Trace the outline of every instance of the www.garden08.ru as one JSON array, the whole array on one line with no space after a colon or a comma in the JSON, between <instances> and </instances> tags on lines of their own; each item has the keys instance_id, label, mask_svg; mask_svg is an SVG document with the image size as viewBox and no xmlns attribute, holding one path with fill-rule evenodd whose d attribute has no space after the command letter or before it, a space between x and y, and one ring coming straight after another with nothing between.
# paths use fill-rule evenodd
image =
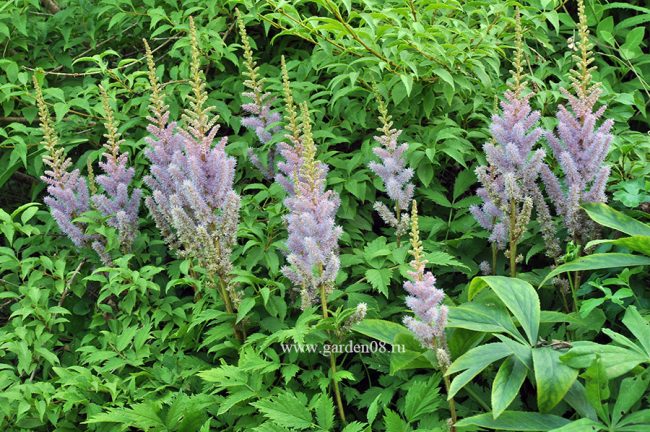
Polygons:
<instances>
[{"instance_id":1,"label":"www.garden08.ru","mask_svg":"<svg viewBox=\"0 0 650 432\"><path fill-rule=\"evenodd\" d=\"M354 344L351 340L346 344L280 344L282 352L287 353L293 352L306 353L319 353L325 356L329 356L330 354L349 353L371 354L376 353L404 353L406 350L405 346L400 344L391 345L383 342L373 341L367 344Z\"/></svg>"}]
</instances>

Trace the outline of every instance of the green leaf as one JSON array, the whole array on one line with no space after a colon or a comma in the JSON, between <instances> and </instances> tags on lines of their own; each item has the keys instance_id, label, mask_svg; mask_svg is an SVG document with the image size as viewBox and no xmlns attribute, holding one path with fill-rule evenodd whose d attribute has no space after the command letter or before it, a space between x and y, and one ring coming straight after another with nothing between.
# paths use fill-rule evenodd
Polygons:
<instances>
[{"instance_id":1,"label":"green leaf","mask_svg":"<svg viewBox=\"0 0 650 432\"><path fill-rule=\"evenodd\" d=\"M560 352L549 347L534 348L532 352L536 384L537 388L537 395L538 409L542 412L548 412L559 403L577 378L578 371L564 364L560 360Z\"/></svg>"},{"instance_id":2,"label":"green leaf","mask_svg":"<svg viewBox=\"0 0 650 432\"><path fill-rule=\"evenodd\" d=\"M409 432L410 430L408 424L395 412L387 408L386 407L385 412L383 419L385 427L387 432Z\"/></svg>"},{"instance_id":3,"label":"green leaf","mask_svg":"<svg viewBox=\"0 0 650 432\"><path fill-rule=\"evenodd\" d=\"M433 73L439 77L444 81L450 86L452 90L455 89L455 85L454 80L452 76L447 70L441 68L437 68L433 70Z\"/></svg>"},{"instance_id":4,"label":"green leaf","mask_svg":"<svg viewBox=\"0 0 650 432\"><path fill-rule=\"evenodd\" d=\"M488 333L506 333L519 340L525 343L525 340L514 325L510 317L506 314L504 309L486 305L474 302L470 302L449 308L448 322L447 326L450 328L463 328L468 330L477 331Z\"/></svg>"},{"instance_id":5,"label":"green leaf","mask_svg":"<svg viewBox=\"0 0 650 432\"><path fill-rule=\"evenodd\" d=\"M494 419L490 413L481 414L460 420L456 425L458 427L467 427L471 426L480 427L497 430L522 432L535 431L548 431L552 429L561 427L569 423L569 420L553 415L534 412L510 411L505 411L500 415L498 419Z\"/></svg>"},{"instance_id":6,"label":"green leaf","mask_svg":"<svg viewBox=\"0 0 650 432\"><path fill-rule=\"evenodd\" d=\"M531 345L534 345L537 341L540 318L540 303L539 298L534 288L527 282L520 279L497 276L486 276L482 277L474 278L470 284L468 296L470 300L485 287L489 286L519 322L527 336Z\"/></svg>"},{"instance_id":7,"label":"green leaf","mask_svg":"<svg viewBox=\"0 0 650 432\"><path fill-rule=\"evenodd\" d=\"M586 341L573 342L573 347L566 353L561 356L562 362L574 368L588 368L598 354L607 372L607 375L610 380L628 372L641 363L648 361L648 358L635 351L611 344L607 345L603 345Z\"/></svg>"},{"instance_id":8,"label":"green leaf","mask_svg":"<svg viewBox=\"0 0 650 432\"><path fill-rule=\"evenodd\" d=\"M392 272L391 270L386 268L380 269L370 269L365 272L365 276L371 286L388 298L388 288Z\"/></svg>"},{"instance_id":9,"label":"green leaf","mask_svg":"<svg viewBox=\"0 0 650 432\"><path fill-rule=\"evenodd\" d=\"M622 380L620 385L620 389L614 406L612 412L612 423L616 424L620 421L622 416L628 412L643 396L648 389L650 384L650 374L646 368L645 372L634 377L629 377Z\"/></svg>"},{"instance_id":10,"label":"green leaf","mask_svg":"<svg viewBox=\"0 0 650 432\"><path fill-rule=\"evenodd\" d=\"M285 391L281 394L256 402L250 404L255 407L267 418L280 426L302 430L312 428L312 417L304 402L299 399L290 391Z\"/></svg>"},{"instance_id":11,"label":"green leaf","mask_svg":"<svg viewBox=\"0 0 650 432\"><path fill-rule=\"evenodd\" d=\"M524 364L517 360L512 355L502 363L497 373L492 386L491 399L493 418L496 419L503 413L512 402L519 392L527 373L527 369Z\"/></svg>"},{"instance_id":12,"label":"green leaf","mask_svg":"<svg viewBox=\"0 0 650 432\"><path fill-rule=\"evenodd\" d=\"M559 428L553 429L549 432L587 432L585 431L593 432L603 430L607 430L607 426L603 425L603 424L588 418L584 418L579 420L574 421L564 426Z\"/></svg>"},{"instance_id":13,"label":"green leaf","mask_svg":"<svg viewBox=\"0 0 650 432\"><path fill-rule=\"evenodd\" d=\"M431 413L435 413L439 407L442 399L438 391L438 387L432 378L428 381L420 380L413 381L406 394L405 399L404 414L409 422L413 422L419 420L425 415Z\"/></svg>"},{"instance_id":14,"label":"green leaf","mask_svg":"<svg viewBox=\"0 0 650 432\"><path fill-rule=\"evenodd\" d=\"M650 225L641 222L614 209L603 203L587 203L582 206L585 210L591 219L599 224L622 232L631 236L639 235L640 236L650 236Z\"/></svg>"},{"instance_id":15,"label":"green leaf","mask_svg":"<svg viewBox=\"0 0 650 432\"><path fill-rule=\"evenodd\" d=\"M471 170L464 170L459 173L454 182L453 191L453 200L455 201L464 193L477 181L475 173Z\"/></svg>"},{"instance_id":16,"label":"green leaf","mask_svg":"<svg viewBox=\"0 0 650 432\"><path fill-rule=\"evenodd\" d=\"M650 256L650 236L630 236L632 237L627 237L615 239L595 240L588 243L586 247L590 247L601 244L612 244L626 248L636 252L639 252L647 256Z\"/></svg>"},{"instance_id":17,"label":"green leaf","mask_svg":"<svg viewBox=\"0 0 650 432\"><path fill-rule=\"evenodd\" d=\"M609 385L606 370L598 355L581 376L585 381L586 398L595 409L599 418L605 422L609 422L607 410L603 404L609 397Z\"/></svg>"},{"instance_id":18,"label":"green leaf","mask_svg":"<svg viewBox=\"0 0 650 432\"><path fill-rule=\"evenodd\" d=\"M650 358L650 323L640 315L636 307L630 304L627 309L622 322L626 326L642 345L646 353Z\"/></svg>"},{"instance_id":19,"label":"green leaf","mask_svg":"<svg viewBox=\"0 0 650 432\"><path fill-rule=\"evenodd\" d=\"M390 344L394 342L398 334L410 334L409 330L403 325L389 321L377 319L365 319L352 327L352 330L369 337Z\"/></svg>"},{"instance_id":20,"label":"green leaf","mask_svg":"<svg viewBox=\"0 0 650 432\"><path fill-rule=\"evenodd\" d=\"M255 305L255 298L251 297L245 297L240 303L237 310L237 314L236 323L239 323Z\"/></svg>"},{"instance_id":21,"label":"green leaf","mask_svg":"<svg viewBox=\"0 0 650 432\"><path fill-rule=\"evenodd\" d=\"M559 266L549 273L540 283L540 287L546 283L547 281L560 274L573 271L582 271L604 269L624 267L650 265L650 257L645 257L636 255L620 253L602 253L598 254L594 254L579 258L571 262Z\"/></svg>"},{"instance_id":22,"label":"green leaf","mask_svg":"<svg viewBox=\"0 0 650 432\"><path fill-rule=\"evenodd\" d=\"M330 396L326 394L321 394L318 399L315 405L315 411L316 415L317 423L321 429L328 431L332 429L334 421L334 407L333 402Z\"/></svg>"},{"instance_id":23,"label":"green leaf","mask_svg":"<svg viewBox=\"0 0 650 432\"><path fill-rule=\"evenodd\" d=\"M481 345L470 350L455 360L446 371L446 375L451 375L462 371L452 380L448 394L448 398L451 398L472 379L488 366L494 362L513 353L506 344L499 342Z\"/></svg>"}]
</instances>

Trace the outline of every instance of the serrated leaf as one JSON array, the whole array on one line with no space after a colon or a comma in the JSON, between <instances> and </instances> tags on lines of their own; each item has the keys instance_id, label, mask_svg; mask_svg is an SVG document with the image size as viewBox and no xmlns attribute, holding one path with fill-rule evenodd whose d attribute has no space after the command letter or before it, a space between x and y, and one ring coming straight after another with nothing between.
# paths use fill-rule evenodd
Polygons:
<instances>
[{"instance_id":1,"label":"serrated leaf","mask_svg":"<svg viewBox=\"0 0 650 432\"><path fill-rule=\"evenodd\" d=\"M380 269L370 269L365 272L365 277L372 287L381 293L388 299L388 289L392 272L392 270L385 268Z\"/></svg>"},{"instance_id":2,"label":"serrated leaf","mask_svg":"<svg viewBox=\"0 0 650 432\"><path fill-rule=\"evenodd\" d=\"M332 429L334 421L334 405L332 400L329 395L321 394L318 400L315 405L315 412L318 426L324 430L328 431Z\"/></svg>"},{"instance_id":3,"label":"serrated leaf","mask_svg":"<svg viewBox=\"0 0 650 432\"><path fill-rule=\"evenodd\" d=\"M266 418L283 427L298 429L302 430L312 428L312 417L310 412L303 402L290 391L284 391L278 395L250 404L257 408Z\"/></svg>"},{"instance_id":4,"label":"serrated leaf","mask_svg":"<svg viewBox=\"0 0 650 432\"><path fill-rule=\"evenodd\" d=\"M439 389L433 381L416 380L412 382L405 397L404 414L409 422L413 422L419 420L425 415L429 413L435 413L441 404L442 399L438 391Z\"/></svg>"}]
</instances>

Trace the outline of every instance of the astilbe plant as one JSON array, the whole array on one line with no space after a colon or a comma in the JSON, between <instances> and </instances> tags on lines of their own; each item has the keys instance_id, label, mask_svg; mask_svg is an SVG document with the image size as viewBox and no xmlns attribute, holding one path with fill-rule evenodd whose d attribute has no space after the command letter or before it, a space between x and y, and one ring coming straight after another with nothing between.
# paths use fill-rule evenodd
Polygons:
<instances>
[{"instance_id":1,"label":"astilbe plant","mask_svg":"<svg viewBox=\"0 0 650 432\"><path fill-rule=\"evenodd\" d=\"M375 202L374 207L384 222L396 229L396 235L398 239L408 231L409 221L408 208L414 192L414 186L411 182L414 173L410 167L406 167L406 163L404 155L408 147L407 143L398 144L398 139L403 131L392 128L393 123L385 103L378 94L377 101L380 114L379 119L382 125L378 130L382 134L373 138L380 145L373 148L373 152L380 158L380 162L372 161L368 164L369 168L382 179L384 186L389 197L394 202L394 210L389 209L385 204L379 201Z\"/></svg>"},{"instance_id":2,"label":"astilbe plant","mask_svg":"<svg viewBox=\"0 0 650 432\"><path fill-rule=\"evenodd\" d=\"M559 89L568 100L570 109L563 105L559 106L557 116L558 124L556 133L546 132L546 138L555 158L561 168L563 176L561 181L546 164L542 170L542 176L548 193L558 214L561 215L572 239L581 244L594 236L596 227L579 207L585 203L606 201L605 189L611 168L604 163L613 137L610 131L614 123L610 118L597 125L606 110L606 104L595 110L595 106L602 93L599 83L594 83L592 73L596 69L592 64L594 60L585 11L584 2L579 0L578 5L579 16L577 50L579 54L573 56L577 66L571 71L571 85L576 95L572 95L566 88Z\"/></svg>"},{"instance_id":3,"label":"astilbe plant","mask_svg":"<svg viewBox=\"0 0 650 432\"><path fill-rule=\"evenodd\" d=\"M287 259L289 265L282 268L283 272L300 291L303 309L309 307L320 297L322 303L331 291L339 269L338 240L342 231L341 227L336 225L335 218L340 202L336 192L326 189L327 166L316 159L316 148L313 138L307 104L300 105L301 119L300 160L301 164L293 177L292 188L284 202L290 213L286 217L288 233L287 245L289 252Z\"/></svg>"},{"instance_id":4,"label":"astilbe plant","mask_svg":"<svg viewBox=\"0 0 650 432\"><path fill-rule=\"evenodd\" d=\"M446 339L445 330L447 323L448 308L443 303L445 295L444 291L436 287L436 277L425 268L428 261L424 258L423 246L420 237L417 204L413 199L410 221L411 228L410 237L411 248L410 253L414 259L410 262L411 270L409 274L412 280L404 283L404 289L408 294L404 302L415 316L404 316L403 323L420 342L422 346L435 352L439 364L444 374L451 361ZM452 430L456 420L455 403L451 398L449 404L452 420ZM449 378L445 376L445 384L449 391Z\"/></svg>"},{"instance_id":5,"label":"astilbe plant","mask_svg":"<svg viewBox=\"0 0 650 432\"><path fill-rule=\"evenodd\" d=\"M105 173L96 177L95 182L104 189L104 193L92 195L92 200L97 209L107 218L107 223L118 231L121 248L125 252L129 251L137 233L138 225L138 213L141 195L141 190L136 188L129 194L129 187L135 173L134 167L128 167L128 153L120 151L121 140L110 104L109 97L104 87L100 86L102 101L105 114L106 140L104 146L106 150L105 161L98 163ZM93 171L89 169L89 175Z\"/></svg>"},{"instance_id":6,"label":"astilbe plant","mask_svg":"<svg viewBox=\"0 0 650 432\"><path fill-rule=\"evenodd\" d=\"M516 271L516 263L521 257L517 255L517 246L527 229L533 208L535 207L545 243L548 256L555 257L560 253L550 212L538 184L545 154L544 149L533 150L543 133L542 129L535 126L539 122L540 112L531 110L530 101L532 93L524 94L526 84L523 80L523 40L519 14L517 14L516 48L512 81L501 104L502 113L493 115L490 129L493 140L484 145L484 151L488 165L477 167L476 173L481 186L476 192L484 203L470 207L471 213L483 228L490 231L489 241L493 244L493 268L496 261L496 250L509 247L506 253L510 260L510 270L513 277ZM487 270L485 262L483 271Z\"/></svg>"},{"instance_id":7,"label":"astilbe plant","mask_svg":"<svg viewBox=\"0 0 650 432\"><path fill-rule=\"evenodd\" d=\"M43 144L46 150L46 154L43 158L45 164L48 168L41 178L47 185L48 196L43 201L49 206L52 216L63 233L65 233L77 247L87 246L90 238L85 232L85 225L73 220L83 213L90 210L88 185L85 178L81 176L79 170L75 169L70 172L67 171L72 165L72 161L64 155L64 150L59 144L59 139L54 127L39 83L35 74L33 78L41 128L43 132Z\"/></svg>"},{"instance_id":8,"label":"astilbe plant","mask_svg":"<svg viewBox=\"0 0 650 432\"><path fill-rule=\"evenodd\" d=\"M264 91L264 80L259 74L259 69L253 57L253 52L248 39L246 28L240 13L237 8L237 21L244 51L244 62L246 70L244 74L247 78L244 82L244 86L248 89L241 95L251 101L242 105L242 109L249 115L242 119L241 125L254 132L262 145L269 143L274 135L283 128L278 124L282 118L281 114L273 108L274 97L268 92ZM275 174L275 166L274 168L276 150L273 146L267 153L267 166L265 167L253 150L248 150L249 158L255 167L259 169L267 179L273 179Z\"/></svg>"},{"instance_id":9,"label":"astilbe plant","mask_svg":"<svg viewBox=\"0 0 650 432\"><path fill-rule=\"evenodd\" d=\"M33 82L36 92L36 100L38 108L40 124L43 132L43 143L46 152L43 158L45 164L48 168L41 178L47 185L47 196L43 199L50 209L51 214L62 232L79 248L90 247L96 252L105 265L111 265L112 261L105 249L105 245L98 235L86 234L87 224L74 220L84 213L91 210L89 187L86 178L81 175L79 169L68 171L72 164L71 159L67 157L59 143L59 138L55 130L37 77L33 75Z\"/></svg>"},{"instance_id":10,"label":"astilbe plant","mask_svg":"<svg viewBox=\"0 0 650 432\"><path fill-rule=\"evenodd\" d=\"M213 144L220 125L216 123L219 117L210 115L213 108L206 106L207 94L203 77L200 68L200 55L194 22L190 19L190 32L192 53L191 68L192 93L189 97L189 106L183 113L184 129L175 122L169 122L169 111L163 100L162 91L157 79L150 48L146 46L152 92L151 117L148 129L152 136L148 141L149 147L145 153L151 164L151 172L145 179L153 194L144 201L168 244L182 257L194 258L209 274L211 283L216 279L217 287L228 312L233 312L239 302L239 294L232 280L231 252L236 242L236 234L239 217L240 197L233 189L235 159L227 155L225 149L227 137L223 137Z\"/></svg>"},{"instance_id":11,"label":"astilbe plant","mask_svg":"<svg viewBox=\"0 0 650 432\"><path fill-rule=\"evenodd\" d=\"M309 110L306 102L300 104L300 121L291 91L286 64L282 57L282 68L287 120L286 137L289 143L279 143L280 153L286 159L278 164L279 172L275 179L285 188L287 194L284 203L290 213L285 217L288 232L287 245L288 253L287 260L288 264L281 269L283 273L300 293L302 310L307 309L320 299L321 308L324 320L329 317L327 298L334 288L334 284L340 265L338 250L338 241L343 229L336 224L335 216L340 204L339 196L333 191L326 188L327 165L316 159L317 151L313 136ZM335 354L330 354L330 365L334 393L340 419L345 424L346 418L338 382ZM359 311L358 320L363 319L366 310L364 304Z\"/></svg>"}]
</instances>

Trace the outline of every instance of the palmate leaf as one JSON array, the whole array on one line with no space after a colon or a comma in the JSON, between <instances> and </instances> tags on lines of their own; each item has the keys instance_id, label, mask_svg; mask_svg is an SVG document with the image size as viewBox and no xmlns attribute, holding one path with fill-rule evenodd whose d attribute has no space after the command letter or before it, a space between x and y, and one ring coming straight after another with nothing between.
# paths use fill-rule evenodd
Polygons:
<instances>
[{"instance_id":1,"label":"palmate leaf","mask_svg":"<svg viewBox=\"0 0 650 432\"><path fill-rule=\"evenodd\" d=\"M502 342L481 345L467 352L454 361L446 371L446 375L451 375L460 372L452 381L448 393L448 398L451 398L470 381L483 370L488 366L494 362L512 354L512 350L507 345Z\"/></svg>"},{"instance_id":2,"label":"palmate leaf","mask_svg":"<svg viewBox=\"0 0 650 432\"><path fill-rule=\"evenodd\" d=\"M490 287L497 296L510 311L519 322L527 336L531 345L534 345L537 341L538 332L541 314L539 298L534 288L529 283L519 279L497 276L486 276L482 277L474 278L470 284L468 296L470 300L486 287Z\"/></svg>"},{"instance_id":3,"label":"palmate leaf","mask_svg":"<svg viewBox=\"0 0 650 432\"><path fill-rule=\"evenodd\" d=\"M494 307L478 303L467 303L461 305L449 308L448 322L447 327L452 328L463 328L469 330L490 333L505 333L522 342L526 341L514 325L512 321L503 308Z\"/></svg>"}]
</instances>

